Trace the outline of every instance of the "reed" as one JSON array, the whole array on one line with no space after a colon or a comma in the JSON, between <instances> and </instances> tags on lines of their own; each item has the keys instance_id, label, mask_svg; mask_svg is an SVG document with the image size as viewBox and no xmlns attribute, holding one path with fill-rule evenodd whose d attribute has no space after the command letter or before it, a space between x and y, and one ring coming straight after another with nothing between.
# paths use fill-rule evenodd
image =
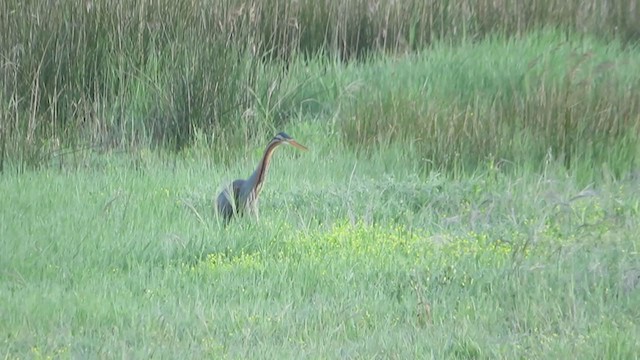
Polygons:
<instances>
[{"instance_id":1,"label":"reed","mask_svg":"<svg viewBox=\"0 0 640 360\"><path fill-rule=\"evenodd\" d=\"M313 61L336 58L349 63L363 63L382 54L412 54L431 51L438 44L473 44L495 36L506 38L518 37L544 27L616 41L625 46L638 40L638 5L636 0L612 2L567 0L501 1L315 1L307 0L172 2L167 0L131 2L99 1L42 3L10 0L1 3L0 44L2 86L0 92L3 154L34 167L45 162L61 148L157 146L180 149L192 144L197 133L207 133L219 160L225 160L229 142L264 135L295 116L300 107L316 98L301 99L281 84L292 81L289 69ZM525 115L543 107L548 121L562 115L569 133L555 132L555 148L569 150L584 131L573 123L584 114L609 114L589 121L603 128L608 118L632 117L636 100L616 113L617 103L626 104L626 98L618 96L625 86L594 73L588 89L566 92L583 79L572 77L570 68L559 76L567 81L550 83L539 65L525 76L523 71L511 72L524 80L507 79L528 93L504 98L506 92L481 102L484 109L472 109L475 117L490 116L533 124ZM413 117L437 119L449 116L434 108L446 107L458 114L450 128L437 130L456 133L471 115L459 115L470 109L468 101L441 103L425 113L415 113ZM577 109L569 103L582 95L591 97ZM536 72L547 79L534 85ZM499 151L504 145L481 145ZM614 69L629 68L613 61ZM571 60L569 66L582 66L578 60ZM517 85L516 81L530 81L528 85ZM371 98L359 101L371 106ZM551 126L537 131L547 134ZM409 105L412 99L397 99Z\"/></svg>"}]
</instances>

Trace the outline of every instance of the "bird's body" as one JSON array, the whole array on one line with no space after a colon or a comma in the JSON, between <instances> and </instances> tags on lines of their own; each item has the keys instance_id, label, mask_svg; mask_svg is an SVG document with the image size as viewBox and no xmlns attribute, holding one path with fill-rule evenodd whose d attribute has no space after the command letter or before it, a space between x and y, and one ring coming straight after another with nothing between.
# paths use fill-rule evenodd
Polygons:
<instances>
[{"instance_id":1,"label":"bird's body","mask_svg":"<svg viewBox=\"0 0 640 360\"><path fill-rule=\"evenodd\" d=\"M299 144L283 131L274 137L266 147L264 155L252 175L247 179L238 179L234 181L218 195L216 202L218 212L223 218L227 222L235 216L242 216L246 210L258 217L258 198L268 170L273 152L280 144L289 144L303 150L307 150L307 148Z\"/></svg>"}]
</instances>

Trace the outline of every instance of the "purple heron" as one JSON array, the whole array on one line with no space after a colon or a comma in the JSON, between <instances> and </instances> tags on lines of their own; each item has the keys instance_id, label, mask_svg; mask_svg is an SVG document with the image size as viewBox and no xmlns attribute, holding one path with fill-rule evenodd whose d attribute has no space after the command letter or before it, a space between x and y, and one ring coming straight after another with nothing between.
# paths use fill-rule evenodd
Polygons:
<instances>
[{"instance_id":1,"label":"purple heron","mask_svg":"<svg viewBox=\"0 0 640 360\"><path fill-rule=\"evenodd\" d=\"M280 132L270 141L266 148L263 156L253 174L247 179L238 179L234 181L218 195L216 203L218 212L227 224L235 215L242 216L245 211L249 211L254 213L257 218L258 214L258 199L269 167L272 154L277 147L282 144L288 144L305 151L309 149L300 144L284 132Z\"/></svg>"}]
</instances>

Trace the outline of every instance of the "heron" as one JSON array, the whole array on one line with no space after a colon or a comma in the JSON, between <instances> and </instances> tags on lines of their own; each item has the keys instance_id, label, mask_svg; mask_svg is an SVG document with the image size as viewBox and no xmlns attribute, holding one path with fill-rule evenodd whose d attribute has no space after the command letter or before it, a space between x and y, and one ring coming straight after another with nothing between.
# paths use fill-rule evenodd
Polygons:
<instances>
[{"instance_id":1,"label":"heron","mask_svg":"<svg viewBox=\"0 0 640 360\"><path fill-rule=\"evenodd\" d=\"M284 132L280 132L269 142L261 159L252 175L246 179L236 179L219 194L216 203L218 212L223 218L226 225L234 216L242 216L245 211L252 212L258 219L258 200L270 163L271 158L275 149L280 145L285 144L291 145L306 152L308 148L300 144Z\"/></svg>"}]
</instances>

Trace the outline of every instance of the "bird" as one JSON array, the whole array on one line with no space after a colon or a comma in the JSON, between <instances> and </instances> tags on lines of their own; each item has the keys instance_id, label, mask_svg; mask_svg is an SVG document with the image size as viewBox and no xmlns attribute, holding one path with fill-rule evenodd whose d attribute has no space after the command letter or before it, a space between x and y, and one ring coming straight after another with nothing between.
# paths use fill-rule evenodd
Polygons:
<instances>
[{"instance_id":1,"label":"bird","mask_svg":"<svg viewBox=\"0 0 640 360\"><path fill-rule=\"evenodd\" d=\"M271 158L275 149L280 145L284 144L288 144L306 152L308 148L298 143L294 139L284 132L280 132L269 142L261 159L252 175L246 179L236 179L219 194L216 201L217 210L226 225L234 216L242 216L246 210L252 213L258 218L258 200L270 163Z\"/></svg>"}]
</instances>

